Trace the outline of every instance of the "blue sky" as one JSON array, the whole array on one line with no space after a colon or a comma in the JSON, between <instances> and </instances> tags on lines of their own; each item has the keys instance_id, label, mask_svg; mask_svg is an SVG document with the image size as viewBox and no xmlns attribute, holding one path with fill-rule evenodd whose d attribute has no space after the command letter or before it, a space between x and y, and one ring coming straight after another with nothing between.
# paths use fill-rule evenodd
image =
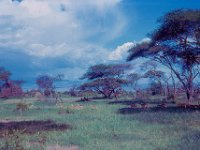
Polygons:
<instances>
[{"instance_id":1,"label":"blue sky","mask_svg":"<svg viewBox=\"0 0 200 150\"><path fill-rule=\"evenodd\" d=\"M185 8L200 9L200 0L156 0L152 1L148 0L19 0L0 0L0 65L5 67L12 72L13 79L23 79L27 82L24 87L35 87L34 80L38 74L53 74L61 73L65 74L65 81L61 84L67 87L78 83L78 79L86 70L88 66L101 63L123 62L129 48L133 47L135 43L148 39L146 35L155 29L157 26L156 20L167 12L176 9Z\"/></svg>"}]
</instances>

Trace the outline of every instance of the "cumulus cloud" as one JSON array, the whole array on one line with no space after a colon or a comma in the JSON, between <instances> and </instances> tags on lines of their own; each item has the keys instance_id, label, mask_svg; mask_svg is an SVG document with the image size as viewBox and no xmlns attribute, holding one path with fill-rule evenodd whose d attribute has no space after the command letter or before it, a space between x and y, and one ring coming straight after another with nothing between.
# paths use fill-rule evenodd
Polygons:
<instances>
[{"instance_id":1,"label":"cumulus cloud","mask_svg":"<svg viewBox=\"0 0 200 150\"><path fill-rule=\"evenodd\" d=\"M120 0L83 0L85 1L79 0L75 2L72 0L58 0L54 1L44 0L24 0L20 1L16 0L14 1L2 0L0 3L0 46L9 47L17 47L31 55L45 57L50 57L53 51L56 56L64 54L68 54L69 51L73 51L78 50L80 45L84 48L91 44L90 40L96 39L98 44L100 40L103 42L111 40L117 37L119 33L123 31L123 27L125 26L125 22L123 14L119 10L117 6L120 2ZM101 45L105 45L102 42Z\"/></svg>"},{"instance_id":2,"label":"cumulus cloud","mask_svg":"<svg viewBox=\"0 0 200 150\"><path fill-rule=\"evenodd\" d=\"M98 63L103 63L107 61L107 57L111 51L104 46L118 37L123 33L126 26L126 20L119 6L121 0L65 0L0 0L0 45L1 51L4 51L9 57L10 53L20 54L24 53L32 61L31 66L23 63L25 69L33 71L42 70L50 72L62 69L76 68L77 74L79 74L90 65ZM60 63L58 66L56 62ZM47 61L49 65L46 65Z\"/></svg>"},{"instance_id":3,"label":"cumulus cloud","mask_svg":"<svg viewBox=\"0 0 200 150\"><path fill-rule=\"evenodd\" d=\"M127 42L127 43L122 44L124 45L119 46L113 51L111 52L109 56L109 60L122 60L124 55L126 54L128 50L135 46L135 43L131 42Z\"/></svg>"},{"instance_id":4,"label":"cumulus cloud","mask_svg":"<svg viewBox=\"0 0 200 150\"><path fill-rule=\"evenodd\" d=\"M142 40L138 41L131 42L127 42L119 46L109 54L108 59L111 60L116 60L118 61L124 59L124 58L127 54L128 50L129 50L134 47L137 43L148 42L152 41L151 40L150 38L143 38Z\"/></svg>"},{"instance_id":5,"label":"cumulus cloud","mask_svg":"<svg viewBox=\"0 0 200 150\"><path fill-rule=\"evenodd\" d=\"M137 43L149 42L152 40L149 38L143 38L142 40Z\"/></svg>"}]
</instances>

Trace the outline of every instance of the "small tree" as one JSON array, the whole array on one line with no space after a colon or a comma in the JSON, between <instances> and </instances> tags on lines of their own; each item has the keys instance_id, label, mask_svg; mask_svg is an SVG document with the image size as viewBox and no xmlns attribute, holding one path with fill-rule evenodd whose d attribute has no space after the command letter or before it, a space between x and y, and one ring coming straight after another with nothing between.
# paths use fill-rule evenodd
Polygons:
<instances>
[{"instance_id":1,"label":"small tree","mask_svg":"<svg viewBox=\"0 0 200 150\"><path fill-rule=\"evenodd\" d=\"M129 55L127 59L129 61L139 57L145 57L160 63L171 71L176 78L182 85L182 87L186 94L188 102L190 102L192 97L194 80L200 76L200 71L199 67L200 61L200 10L177 10L166 14L163 18L158 21L161 23L160 27L151 34L151 42L145 42L138 44L133 48L129 51Z\"/></svg>"},{"instance_id":2,"label":"small tree","mask_svg":"<svg viewBox=\"0 0 200 150\"><path fill-rule=\"evenodd\" d=\"M38 76L36 80L36 84L37 84L39 89L43 94L46 98L54 99L53 100L53 102L58 100L58 94L57 96L55 85L54 86L55 81L62 80L63 76L64 75L58 75L55 77L48 75L41 75L39 76Z\"/></svg>"},{"instance_id":3,"label":"small tree","mask_svg":"<svg viewBox=\"0 0 200 150\"><path fill-rule=\"evenodd\" d=\"M42 93L46 96L48 96L53 93L50 92L54 91L54 84L53 86L54 82L54 78L48 75L43 75L39 76L36 80L37 85L38 85L40 91L42 91Z\"/></svg>"}]
</instances>

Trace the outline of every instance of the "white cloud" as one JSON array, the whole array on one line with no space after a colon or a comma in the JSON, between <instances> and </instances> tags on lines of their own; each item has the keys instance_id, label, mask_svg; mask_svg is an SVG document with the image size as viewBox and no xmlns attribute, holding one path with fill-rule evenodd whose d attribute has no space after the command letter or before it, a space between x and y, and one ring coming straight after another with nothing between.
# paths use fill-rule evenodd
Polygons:
<instances>
[{"instance_id":1,"label":"white cloud","mask_svg":"<svg viewBox=\"0 0 200 150\"><path fill-rule=\"evenodd\" d=\"M30 49L28 50L27 51L28 54L39 57L56 57L61 56L68 53L68 49L66 43L63 43L59 45L47 46L49 45L37 44L32 44L30 45Z\"/></svg>"},{"instance_id":2,"label":"white cloud","mask_svg":"<svg viewBox=\"0 0 200 150\"><path fill-rule=\"evenodd\" d=\"M35 73L40 72L47 72L47 73L63 71L68 79L80 77L83 72L89 65L93 65L99 63L104 63L109 60L107 57L111 51L103 46L112 41L123 33L126 26L126 19L118 6L122 0L23 0L20 2L8 0L0 0L0 46L2 51L8 54L12 52L19 55L24 54L25 57L29 56L31 61L30 66L27 64L23 64L27 70Z\"/></svg>"},{"instance_id":3,"label":"white cloud","mask_svg":"<svg viewBox=\"0 0 200 150\"><path fill-rule=\"evenodd\" d=\"M138 43L149 42L152 40L149 38L143 38L143 39L138 42Z\"/></svg>"},{"instance_id":4,"label":"white cloud","mask_svg":"<svg viewBox=\"0 0 200 150\"><path fill-rule=\"evenodd\" d=\"M131 42L127 42L127 43L122 44L124 45L119 46L113 51L111 52L109 56L109 60L122 60L124 55L126 54L128 50L135 46L135 43Z\"/></svg>"},{"instance_id":5,"label":"white cloud","mask_svg":"<svg viewBox=\"0 0 200 150\"><path fill-rule=\"evenodd\" d=\"M75 0L77 1L71 0L24 0L18 3L5 0L0 0L0 27L3 21L5 25L0 28L0 46L17 48L30 55L41 57L53 57L70 54L71 51L84 54L86 49L90 44L89 48L93 48L95 43L89 41L97 38L97 43L101 43L94 47L101 47L102 50L107 50L100 45L105 45L105 42L115 38L122 32L126 22L123 15L117 7L121 0Z\"/></svg>"},{"instance_id":6,"label":"white cloud","mask_svg":"<svg viewBox=\"0 0 200 150\"><path fill-rule=\"evenodd\" d=\"M30 0L26 0L24 1L23 1L19 4L22 10L23 9L27 12L28 16L26 14L26 17L31 17L35 18L40 17L47 16L52 13L52 9L49 6L48 2L46 1Z\"/></svg>"},{"instance_id":7,"label":"white cloud","mask_svg":"<svg viewBox=\"0 0 200 150\"><path fill-rule=\"evenodd\" d=\"M109 54L108 59L111 60L120 60L124 59L124 58L127 54L128 50L129 50L134 47L137 43L148 42L152 41L151 40L150 38L143 38L143 39L137 42L136 41L132 42L127 42L119 46L113 51Z\"/></svg>"}]
</instances>

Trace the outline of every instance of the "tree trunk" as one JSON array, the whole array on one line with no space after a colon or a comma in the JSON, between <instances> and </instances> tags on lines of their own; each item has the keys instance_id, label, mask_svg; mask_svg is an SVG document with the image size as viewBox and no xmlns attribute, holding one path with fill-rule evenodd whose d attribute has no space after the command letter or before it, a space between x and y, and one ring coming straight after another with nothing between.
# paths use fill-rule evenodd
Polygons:
<instances>
[{"instance_id":1,"label":"tree trunk","mask_svg":"<svg viewBox=\"0 0 200 150\"><path fill-rule=\"evenodd\" d=\"M187 89L186 88L186 93L188 104L190 104L192 100L193 92L193 88L191 87L191 83Z\"/></svg>"},{"instance_id":2,"label":"tree trunk","mask_svg":"<svg viewBox=\"0 0 200 150\"><path fill-rule=\"evenodd\" d=\"M188 92L188 89L186 93L188 102L190 103L190 100L191 96L189 90Z\"/></svg>"},{"instance_id":3,"label":"tree trunk","mask_svg":"<svg viewBox=\"0 0 200 150\"><path fill-rule=\"evenodd\" d=\"M111 99L111 93L107 94L108 93L101 92L101 95L102 93L105 99L107 99L105 98Z\"/></svg>"},{"instance_id":4,"label":"tree trunk","mask_svg":"<svg viewBox=\"0 0 200 150\"><path fill-rule=\"evenodd\" d=\"M187 84L187 88L186 92L188 103L190 103L192 99L193 91L193 75L191 71L190 72L190 76L188 77Z\"/></svg>"},{"instance_id":5,"label":"tree trunk","mask_svg":"<svg viewBox=\"0 0 200 150\"><path fill-rule=\"evenodd\" d=\"M167 83L167 94L166 94L169 98L170 94L169 83L167 81L166 85Z\"/></svg>"},{"instance_id":6,"label":"tree trunk","mask_svg":"<svg viewBox=\"0 0 200 150\"><path fill-rule=\"evenodd\" d=\"M173 86L173 91L172 98L174 102L176 98L176 86L174 77L171 71L172 82Z\"/></svg>"}]
</instances>

